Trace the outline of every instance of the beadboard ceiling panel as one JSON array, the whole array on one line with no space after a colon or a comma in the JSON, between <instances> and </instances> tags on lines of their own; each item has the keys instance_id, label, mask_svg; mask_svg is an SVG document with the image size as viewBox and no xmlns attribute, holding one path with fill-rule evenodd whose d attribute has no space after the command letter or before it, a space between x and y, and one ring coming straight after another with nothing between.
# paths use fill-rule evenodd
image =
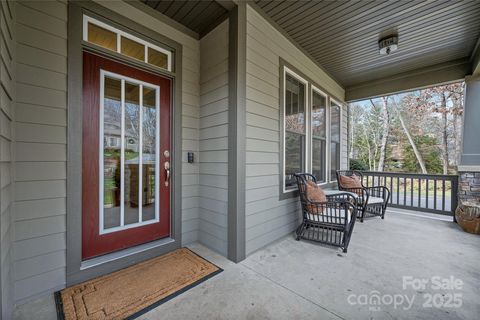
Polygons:
<instances>
[{"instance_id":1,"label":"beadboard ceiling panel","mask_svg":"<svg viewBox=\"0 0 480 320\"><path fill-rule=\"evenodd\" d=\"M256 4L268 16L289 36L321 65L342 85L346 88L370 81L391 77L403 73L462 59L468 60L472 57L480 35L480 1L309 1L255 0ZM381 37L396 32L399 37L399 49L387 56L379 55L378 41Z\"/></svg>"},{"instance_id":2,"label":"beadboard ceiling panel","mask_svg":"<svg viewBox=\"0 0 480 320\"><path fill-rule=\"evenodd\" d=\"M177 0L173 1L159 0L140 0L144 3L163 14L180 23L196 33L201 37L202 37L228 17L228 11L223 4L213 0Z\"/></svg>"}]
</instances>

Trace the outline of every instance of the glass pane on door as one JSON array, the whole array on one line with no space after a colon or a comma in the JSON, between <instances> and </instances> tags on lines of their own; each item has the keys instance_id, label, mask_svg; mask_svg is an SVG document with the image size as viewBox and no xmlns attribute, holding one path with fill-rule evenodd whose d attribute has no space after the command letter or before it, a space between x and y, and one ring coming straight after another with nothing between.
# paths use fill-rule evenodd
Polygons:
<instances>
[{"instance_id":1,"label":"glass pane on door","mask_svg":"<svg viewBox=\"0 0 480 320\"><path fill-rule=\"evenodd\" d=\"M108 77L105 77L104 81L103 116L103 129L104 133L103 138L103 211L104 209L103 224L105 229L121 226L121 196L122 192L121 181L121 129L122 115L121 98L122 86L120 80Z\"/></svg>"},{"instance_id":2,"label":"glass pane on door","mask_svg":"<svg viewBox=\"0 0 480 320\"><path fill-rule=\"evenodd\" d=\"M156 205L156 187L157 183L156 174L156 167L157 159L156 155L157 149L157 138L158 132L156 104L157 105L156 89L145 87L143 89L143 129L143 154L142 158L143 168L143 182L144 180L143 193L142 220L145 221L155 219Z\"/></svg>"},{"instance_id":3,"label":"glass pane on door","mask_svg":"<svg viewBox=\"0 0 480 320\"><path fill-rule=\"evenodd\" d=\"M158 193L159 169L159 88L149 84L135 81L130 79L124 79L120 76L113 75L103 77L103 123L101 135L103 139L103 175L100 182L103 189L102 225L99 232L110 232L154 222L159 220L159 197Z\"/></svg>"},{"instance_id":4,"label":"glass pane on door","mask_svg":"<svg viewBox=\"0 0 480 320\"><path fill-rule=\"evenodd\" d=\"M124 197L124 223L125 225L139 222L139 206L141 206L139 194L139 190L141 187L141 180L139 176L139 161L140 129L140 104L139 100L140 89L139 85L133 84L125 82L125 96L124 135L124 184L125 188Z\"/></svg>"}]
</instances>

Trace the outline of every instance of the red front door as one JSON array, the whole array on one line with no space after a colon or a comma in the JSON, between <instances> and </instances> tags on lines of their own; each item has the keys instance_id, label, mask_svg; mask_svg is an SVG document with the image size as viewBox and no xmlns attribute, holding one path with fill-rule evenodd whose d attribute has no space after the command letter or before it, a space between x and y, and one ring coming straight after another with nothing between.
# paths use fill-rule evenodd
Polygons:
<instances>
[{"instance_id":1,"label":"red front door","mask_svg":"<svg viewBox=\"0 0 480 320\"><path fill-rule=\"evenodd\" d=\"M83 52L83 105L82 192L82 259L86 259L169 236L170 232L170 141L171 79L148 72L89 53Z\"/></svg>"}]
</instances>

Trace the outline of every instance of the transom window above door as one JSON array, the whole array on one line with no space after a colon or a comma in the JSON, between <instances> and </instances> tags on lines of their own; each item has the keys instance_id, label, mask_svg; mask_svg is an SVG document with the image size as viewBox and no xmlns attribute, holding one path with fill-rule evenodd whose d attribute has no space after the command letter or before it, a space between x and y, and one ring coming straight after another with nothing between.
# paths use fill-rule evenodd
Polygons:
<instances>
[{"instance_id":1,"label":"transom window above door","mask_svg":"<svg viewBox=\"0 0 480 320\"><path fill-rule=\"evenodd\" d=\"M130 34L91 17L83 15L83 40L90 43L118 53L133 59L139 60L148 64L168 71L172 71L172 53L169 49L162 48Z\"/></svg>"}]
</instances>

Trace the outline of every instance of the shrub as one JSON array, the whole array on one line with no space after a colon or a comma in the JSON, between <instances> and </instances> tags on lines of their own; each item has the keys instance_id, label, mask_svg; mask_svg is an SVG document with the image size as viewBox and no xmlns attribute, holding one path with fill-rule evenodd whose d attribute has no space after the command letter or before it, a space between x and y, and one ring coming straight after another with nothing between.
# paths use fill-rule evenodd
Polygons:
<instances>
[{"instance_id":1,"label":"shrub","mask_svg":"<svg viewBox=\"0 0 480 320\"><path fill-rule=\"evenodd\" d=\"M369 169L367 164L362 160L360 159L350 159L350 169L353 170L365 171Z\"/></svg>"}]
</instances>

